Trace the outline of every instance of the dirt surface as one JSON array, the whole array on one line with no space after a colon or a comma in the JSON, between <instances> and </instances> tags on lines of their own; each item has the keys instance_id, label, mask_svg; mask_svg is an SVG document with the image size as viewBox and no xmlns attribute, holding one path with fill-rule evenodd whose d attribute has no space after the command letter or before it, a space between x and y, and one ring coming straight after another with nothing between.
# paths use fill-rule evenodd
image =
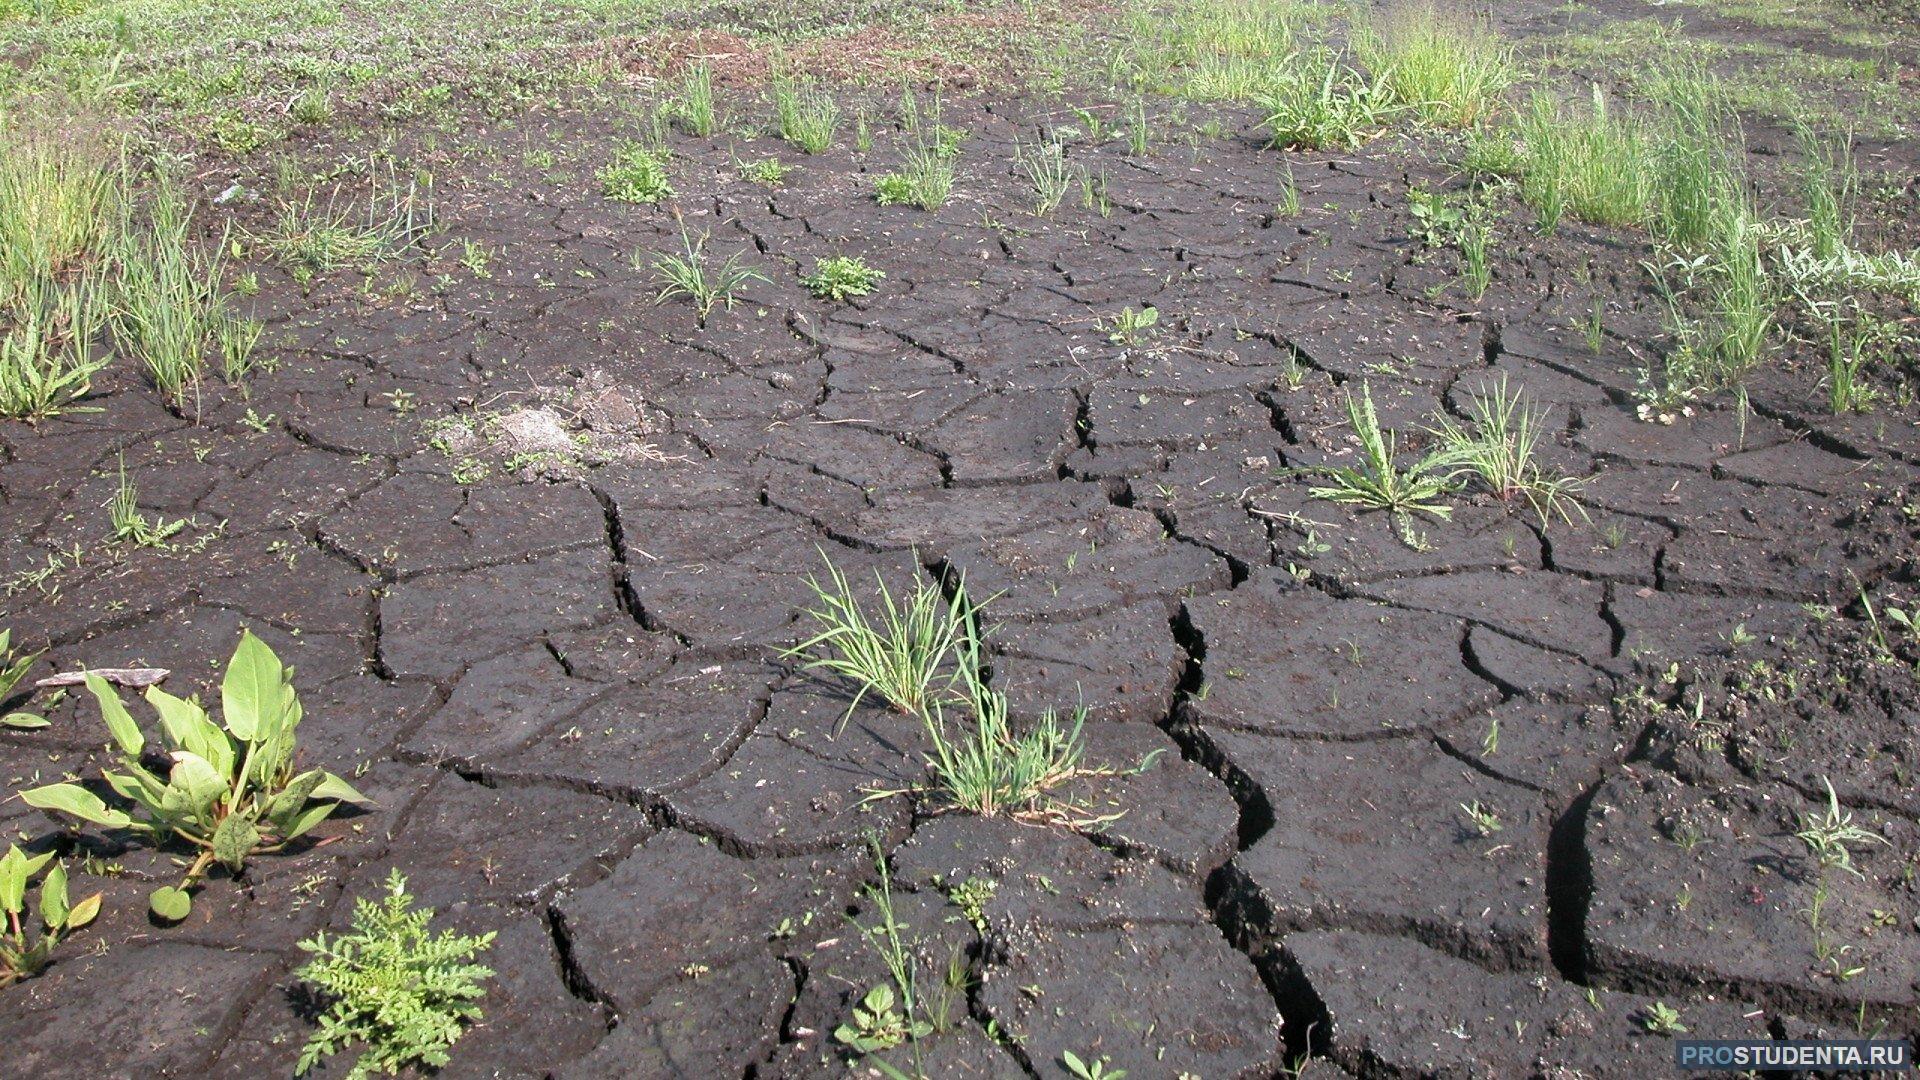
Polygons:
<instances>
[{"instance_id":1,"label":"dirt surface","mask_svg":"<svg viewBox=\"0 0 1920 1080\"><path fill-rule=\"evenodd\" d=\"M941 1030L887 1060L932 1076L1064 1076L1063 1051L1149 1077L1270 1077L1309 1052L1308 1075L1660 1075L1672 1050L1644 1021L1662 1001L1699 1037L1920 1029L1920 702L1911 636L1877 660L1857 595L1909 595L1920 545L1920 413L1890 401L1868 416L1829 416L1816 362L1780 364L1754 385L1749 413L1720 398L1667 426L1636 418L1634 392L1660 303L1630 275L1631 245L1575 226L1543 240L1517 218L1504 225L1486 298L1460 300L1450 259L1413 241L1405 191L1450 182L1424 143L1392 137L1352 154L1289 154L1303 212L1274 213L1282 173L1249 114L1228 112L1226 135L1129 155L1123 141L1075 144L1074 158L1106 176L1110 216L1069 203L1039 220L1011 163L1014 139L1062 118L1047 101L989 94L947 100L945 122L966 131L957 198L936 213L873 205L870 179L898 160L885 130L870 154L673 137L673 207L610 203L590 177L618 138L599 117L563 109L470 123L468 143L562 148L574 172L559 181L515 152L440 181L443 230L497 252L484 278L429 261L442 284L392 299L347 271L300 285L274 263L255 264L278 369L184 417L118 367L81 414L0 429L0 567L7 623L53 667L167 666L171 692L205 691L245 626L298 668L305 760L351 775L378 805L326 823L314 844L209 882L184 925L150 924L143 895L175 870L166 855L90 832L59 839L108 893L105 915L42 976L0 993L0 1044L17 1076L284 1076L308 1033L294 947L400 867L448 925L499 932L484 1021L456 1046L448 1075L829 1077L849 1068L831 1033L886 970L849 922L872 924L870 840L890 856L898 911L931 971L964 971ZM778 657L796 638L820 548L856 580L964 573L997 622L992 674L1022 717L1084 701L1089 758L1146 772L1084 781L1078 797L1119 819L1086 833L968 817L874 791L916 784L927 739L916 722L864 704L839 731L847 695ZM1308 497L1306 468L1352 457L1343 396L1366 383L1387 425L1407 432L1504 376L1549 410L1550 461L1588 482L1571 526L1483 497L1406 530ZM678 245L678 218L768 272L703 328L631 259ZM0 733L4 791L98 770L102 738L94 707L69 696L42 731ZM1855 850L1856 875L1819 871L1793 833L1827 805L1825 782L1882 843ZM104 511L123 458L148 514L190 522L169 551L110 545ZM874 295L842 306L810 298L797 277L829 254L859 255L888 275ZM1817 888L1849 969L1824 967L1805 913ZM55 821L8 799L0 827L43 841L62 837ZM777 189L737 179L735 154L797 165ZM1146 305L1161 317L1136 343L1113 341L1104 321ZM1598 352L1578 329L1597 296L1609 320ZM954 899L964 882L992 884L978 911Z\"/></svg>"}]
</instances>

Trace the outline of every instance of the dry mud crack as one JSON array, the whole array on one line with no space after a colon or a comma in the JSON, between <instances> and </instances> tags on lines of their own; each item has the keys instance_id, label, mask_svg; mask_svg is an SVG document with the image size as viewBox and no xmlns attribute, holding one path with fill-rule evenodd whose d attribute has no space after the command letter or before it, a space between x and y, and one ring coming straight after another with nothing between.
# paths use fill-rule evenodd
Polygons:
<instances>
[{"instance_id":1,"label":"dry mud crack","mask_svg":"<svg viewBox=\"0 0 1920 1080\"><path fill-rule=\"evenodd\" d=\"M97 955L74 955L0 998L0 1040L19 1075L96 1075L101 1031L116 1035L113 1074L247 1076L286 1072L304 1036L294 946L399 866L450 925L499 931L486 1019L458 1044L448 1075L803 1077L845 1073L833 1030L886 971L850 923L871 923L872 842L891 863L898 917L931 973L957 972L914 1065L930 1076L1057 1076L1067 1050L1146 1077L1272 1077L1309 1052L1314 1075L1643 1075L1666 1068L1671 1044L1640 1021L1661 1000L1703 1038L1916 1026L1920 970L1914 871L1920 694L1808 610L1913 572L1914 429L1864 436L1799 403L1648 425L1633 417L1634 358L1580 341L1571 268L1600 245L1514 251L1486 302L1466 311L1425 295L1401 195L1427 168L1402 151L1295 157L1306 215L1286 223L1265 211L1274 168L1250 134L1139 163L1111 154L1112 213L1036 222L1006 161L1029 121L1023 101L954 101L948 118L969 131L963 196L932 215L851 199L862 162L833 151L772 192L732 178L722 149L680 139L684 214L781 269L701 329L687 308L656 304L627 252L673 245L671 215L609 203L581 184L522 198L531 170L444 200L450 232L514 252L510 266L405 306L353 303L349 286L263 274L275 330L297 342L276 372L187 425L129 378L98 396L100 411L0 433L0 564L11 577L98 533L116 459L137 470L143 506L210 538L193 552L129 551L7 598L9 623L58 665L168 666L174 692L205 686L245 625L299 669L310 758L360 775L377 807L326 825L324 842L210 884L187 925L161 931L138 914L166 859L95 836L74 843L115 866ZM952 814L870 792L914 785L927 739L916 723L847 698L785 663L820 550L856 580L965 579L993 601L992 676L1022 716L1083 701L1090 759L1152 768L1085 783L1086 804L1124 816L1086 834ZM1552 524L1487 499L1405 530L1310 498L1300 469L1351 456L1343 394L1366 382L1388 426L1408 430L1503 375L1549 409L1554 464L1582 478L1589 521ZM478 469L432 445L431 419L473 421L484 459L488 415L551 406L600 456L560 468ZM93 766L96 718L70 699L43 733L0 735L8 781ZM1889 842L1857 853L1860 875L1816 875L1792 833L1824 804L1824 783ZM844 306L812 300L791 273L831 253L860 254L889 275L875 296ZM1820 887L1857 976L1822 973L1803 913ZM1719 690L1730 715L1689 716L1668 664ZM1101 320L1150 305L1162 321L1136 344L1114 342ZM6 800L0 826L39 835L50 822ZM563 114L528 118L547 140L587 137ZM1653 297L1619 296L1643 320Z\"/></svg>"}]
</instances>

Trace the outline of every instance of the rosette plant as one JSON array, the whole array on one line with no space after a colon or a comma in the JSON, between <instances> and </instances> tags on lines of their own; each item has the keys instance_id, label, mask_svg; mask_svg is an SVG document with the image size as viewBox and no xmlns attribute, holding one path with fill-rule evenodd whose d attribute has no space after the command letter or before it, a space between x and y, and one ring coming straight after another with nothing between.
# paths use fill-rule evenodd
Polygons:
<instances>
[{"instance_id":1,"label":"rosette plant","mask_svg":"<svg viewBox=\"0 0 1920 1080\"><path fill-rule=\"evenodd\" d=\"M153 890L149 902L155 915L170 922L185 918L191 910L191 893L216 863L237 874L251 856L278 852L322 822L343 802L368 803L348 782L322 769L295 770L296 733L303 711L292 684L292 673L263 641L246 631L229 662L221 688L221 723L217 726L197 700L179 698L154 687L144 695L159 717L162 745L152 747L111 684L91 672L85 678L119 754L118 769L102 769L104 782L132 806L130 811L111 806L84 786L62 782L21 792L24 802L109 828L130 830L157 845L180 841L196 850L181 883Z\"/></svg>"}]
</instances>

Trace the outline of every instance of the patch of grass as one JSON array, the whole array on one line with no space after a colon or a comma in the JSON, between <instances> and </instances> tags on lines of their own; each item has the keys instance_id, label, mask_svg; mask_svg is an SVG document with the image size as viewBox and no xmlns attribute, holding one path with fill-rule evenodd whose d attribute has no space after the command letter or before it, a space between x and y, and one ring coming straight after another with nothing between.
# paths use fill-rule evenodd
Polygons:
<instances>
[{"instance_id":1,"label":"patch of grass","mask_svg":"<svg viewBox=\"0 0 1920 1080\"><path fill-rule=\"evenodd\" d=\"M718 127L718 123L710 65L703 60L689 66L682 77L677 95L670 103L670 109L676 121L688 134L698 137L710 137Z\"/></svg>"},{"instance_id":2,"label":"patch of grass","mask_svg":"<svg viewBox=\"0 0 1920 1080\"><path fill-rule=\"evenodd\" d=\"M42 122L29 127L19 120L13 130L0 130L0 309L22 301L39 286L78 266L101 249L115 220L124 180L103 141L83 131L55 131Z\"/></svg>"},{"instance_id":3,"label":"patch of grass","mask_svg":"<svg viewBox=\"0 0 1920 1080\"><path fill-rule=\"evenodd\" d=\"M1500 109L1503 94L1519 75L1512 45L1503 40L1487 19L1471 16L1431 0L1399 0L1382 7L1358 9L1368 14L1355 22L1354 41L1358 58L1382 80L1388 99L1410 109L1427 122L1457 129L1480 123Z\"/></svg>"},{"instance_id":4,"label":"patch of grass","mask_svg":"<svg viewBox=\"0 0 1920 1080\"><path fill-rule=\"evenodd\" d=\"M803 285L817 298L837 302L870 294L885 277L885 273L869 266L859 257L833 256L818 260L813 273L802 278Z\"/></svg>"},{"instance_id":5,"label":"patch of grass","mask_svg":"<svg viewBox=\"0 0 1920 1080\"><path fill-rule=\"evenodd\" d=\"M1285 66L1273 79L1259 99L1273 146L1308 150L1351 149L1381 132L1383 119L1394 110L1383 78L1369 79L1339 61L1331 50L1320 48L1307 53Z\"/></svg>"},{"instance_id":6,"label":"patch of grass","mask_svg":"<svg viewBox=\"0 0 1920 1080\"><path fill-rule=\"evenodd\" d=\"M616 147L613 157L598 173L604 196L617 201L651 205L677 194L670 182L664 154L655 149L630 141Z\"/></svg>"},{"instance_id":7,"label":"patch of grass","mask_svg":"<svg viewBox=\"0 0 1920 1080\"><path fill-rule=\"evenodd\" d=\"M109 316L109 285L104 271L96 267L82 271L64 286L43 280L29 287L28 294L12 306L12 325L0 340L0 416L31 421L47 418L68 410L91 389L92 378L109 363L105 353L95 354L95 343Z\"/></svg>"},{"instance_id":8,"label":"patch of grass","mask_svg":"<svg viewBox=\"0 0 1920 1080\"><path fill-rule=\"evenodd\" d=\"M189 241L190 213L185 201L170 184L162 183L151 203L147 222L139 222L126 215L115 244L118 263L116 337L121 349L139 359L155 387L178 408L197 394L209 349L226 316L220 282L226 245L224 240L209 253Z\"/></svg>"},{"instance_id":9,"label":"patch of grass","mask_svg":"<svg viewBox=\"0 0 1920 1080\"><path fill-rule=\"evenodd\" d=\"M969 598L961 581L949 602L937 585L919 577L908 595L898 600L876 570L877 617L870 617L845 575L823 552L828 579L824 585L812 575L806 580L816 604L806 612L817 632L784 652L784 656L806 658L802 668L835 674L859 686L845 716L849 717L870 692L900 712L926 716L936 699L954 680L950 659L978 616L978 607Z\"/></svg>"},{"instance_id":10,"label":"patch of grass","mask_svg":"<svg viewBox=\"0 0 1920 1080\"><path fill-rule=\"evenodd\" d=\"M390 870L383 902L356 897L350 932L330 938L324 931L297 944L313 957L296 973L328 1003L300 1056L296 1071L304 1075L328 1057L357 1045L363 1048L349 1075L356 1077L394 1073L413 1067L437 1068L450 1062L448 1050L481 1015L480 1001L493 970L473 961L493 944L495 932L474 936L450 930L431 933L432 908L416 908L398 868Z\"/></svg>"},{"instance_id":11,"label":"patch of grass","mask_svg":"<svg viewBox=\"0 0 1920 1080\"><path fill-rule=\"evenodd\" d=\"M831 93L811 81L795 82L783 75L775 79L772 85L778 132L780 137L808 154L821 154L831 146L842 115L840 107Z\"/></svg>"},{"instance_id":12,"label":"patch of grass","mask_svg":"<svg viewBox=\"0 0 1920 1080\"><path fill-rule=\"evenodd\" d=\"M1523 200L1537 212L1542 231L1552 232L1567 214L1593 224L1616 227L1638 226L1647 222L1655 194L1654 158L1660 144L1645 122L1611 107L1596 84L1588 109L1568 109L1546 91L1536 91L1520 118L1518 132L1524 150L1520 190Z\"/></svg>"},{"instance_id":13,"label":"patch of grass","mask_svg":"<svg viewBox=\"0 0 1920 1080\"><path fill-rule=\"evenodd\" d=\"M652 260L651 267L660 287L656 300L663 301L683 296L689 298L695 306L699 325L704 327L711 312L717 307L731 308L740 289L752 281L768 281L764 273L741 262L746 252L735 252L717 265L707 256L705 248L710 236L705 231L696 236L683 227L681 232L682 250L678 253L661 255Z\"/></svg>"},{"instance_id":14,"label":"patch of grass","mask_svg":"<svg viewBox=\"0 0 1920 1080\"><path fill-rule=\"evenodd\" d=\"M1315 470L1328 478L1327 484L1310 488L1310 496L1362 508L1388 511L1403 519L1417 510L1445 520L1451 518L1452 509L1441 500L1452 489L1448 474L1452 463L1443 453L1430 453L1403 469L1398 462L1397 437L1381 429L1368 384L1363 383L1362 394L1357 397L1347 392L1347 410L1351 426L1360 442L1361 460L1356 466L1328 466Z\"/></svg>"},{"instance_id":15,"label":"patch of grass","mask_svg":"<svg viewBox=\"0 0 1920 1080\"><path fill-rule=\"evenodd\" d=\"M1045 710L1036 722L1017 731L1010 723L1007 695L986 685L982 672L981 638L969 622L958 643L958 703L971 722L950 721L945 703L937 697L923 718L932 748L927 764L937 792L954 807L984 816L1006 814L1017 819L1087 827L1103 820L1052 798L1057 788L1084 774L1082 729L1087 715L1084 707L1077 708L1066 724L1051 707Z\"/></svg>"},{"instance_id":16,"label":"patch of grass","mask_svg":"<svg viewBox=\"0 0 1920 1080\"><path fill-rule=\"evenodd\" d=\"M1521 389L1510 388L1506 376L1470 398L1465 424L1444 416L1431 430L1450 465L1450 480L1472 479L1501 501L1523 500L1539 518L1544 529L1556 516L1571 526L1576 511L1585 519L1585 510L1573 499L1585 481L1574 477L1549 472L1538 460L1538 450L1543 437L1545 412L1526 403Z\"/></svg>"},{"instance_id":17,"label":"patch of grass","mask_svg":"<svg viewBox=\"0 0 1920 1080\"><path fill-rule=\"evenodd\" d=\"M1050 215L1064 199L1073 182L1073 172L1066 159L1065 144L1057 132L1049 131L1045 139L1031 144L1016 139L1015 162L1033 190L1035 202L1034 213L1042 218Z\"/></svg>"},{"instance_id":18,"label":"patch of grass","mask_svg":"<svg viewBox=\"0 0 1920 1080\"><path fill-rule=\"evenodd\" d=\"M904 152L900 170L877 177L875 184L876 199L882 205L911 205L926 211L932 211L944 205L951 196L956 174L955 153L937 141L917 138L909 142Z\"/></svg>"},{"instance_id":19,"label":"patch of grass","mask_svg":"<svg viewBox=\"0 0 1920 1080\"><path fill-rule=\"evenodd\" d=\"M435 206L431 176L414 175L402 182L397 165L368 160L369 184L364 206L358 206L336 185L322 207L311 190L299 200L283 199L271 225L251 238L261 249L302 277L349 267L363 268L394 255L429 234L435 223Z\"/></svg>"}]
</instances>

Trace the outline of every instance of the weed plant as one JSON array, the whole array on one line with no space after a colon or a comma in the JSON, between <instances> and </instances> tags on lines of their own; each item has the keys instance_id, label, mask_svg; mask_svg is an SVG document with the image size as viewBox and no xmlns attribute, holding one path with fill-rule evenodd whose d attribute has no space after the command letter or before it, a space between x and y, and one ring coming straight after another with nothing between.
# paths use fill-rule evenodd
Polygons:
<instances>
[{"instance_id":1,"label":"weed plant","mask_svg":"<svg viewBox=\"0 0 1920 1080\"><path fill-rule=\"evenodd\" d=\"M603 193L607 198L624 202L651 205L676 194L668 175L664 153L656 149L629 140L616 148L612 159L599 173Z\"/></svg>"},{"instance_id":2,"label":"weed plant","mask_svg":"<svg viewBox=\"0 0 1920 1080\"><path fill-rule=\"evenodd\" d=\"M382 902L356 897L350 932L330 937L323 931L297 944L313 957L296 973L328 1003L298 1060L297 1072L305 1074L328 1057L356 1046L362 1048L348 1075L353 1080L415 1068L434 1070L449 1064L449 1049L482 1014L480 1003L493 970L474 961L494 942L495 932L474 936L447 930L431 933L432 908L416 909L400 870L391 870Z\"/></svg>"},{"instance_id":3,"label":"weed plant","mask_svg":"<svg viewBox=\"0 0 1920 1080\"><path fill-rule=\"evenodd\" d=\"M1539 518L1544 529L1557 517L1571 526L1575 512L1585 519L1585 509L1574 499L1584 480L1549 472L1539 461L1538 452L1544 433L1545 412L1526 403L1522 390L1510 387L1504 375L1498 382L1470 397L1465 424L1444 416L1428 431L1436 438L1449 465L1448 480L1476 482L1501 501L1523 500Z\"/></svg>"},{"instance_id":4,"label":"weed plant","mask_svg":"<svg viewBox=\"0 0 1920 1080\"><path fill-rule=\"evenodd\" d=\"M834 256L817 260L813 273L802 278L802 283L815 298L838 302L870 294L886 276L884 272L869 266L861 258L848 256Z\"/></svg>"},{"instance_id":5,"label":"weed plant","mask_svg":"<svg viewBox=\"0 0 1920 1080\"><path fill-rule=\"evenodd\" d=\"M710 235L703 231L697 237L683 226L681 233L682 250L678 253L661 255L652 260L651 267L660 287L655 299L660 302L683 296L689 298L695 306L699 326L704 327L711 312L717 307L732 308L740 289L754 281L767 282L767 276L756 268L742 264L745 252L736 252L716 265L705 251Z\"/></svg>"},{"instance_id":6,"label":"weed plant","mask_svg":"<svg viewBox=\"0 0 1920 1080\"><path fill-rule=\"evenodd\" d=\"M21 791L22 802L112 829L126 830L157 845L179 840L195 851L180 883L153 889L149 903L156 917L175 922L191 913L191 892L216 863L237 875L251 856L281 851L325 820L339 804L368 802L347 782L321 768L295 772L296 732L303 713L290 676L269 647L249 631L244 633L228 665L221 689L223 726L215 726L199 703L150 687L144 695L159 717L165 739L155 753L169 763L164 776L148 768L148 741L111 685L95 673L86 674L86 685L98 705L118 755L117 768L101 771L107 786L135 808L133 813L109 806L90 789L67 781Z\"/></svg>"},{"instance_id":7,"label":"weed plant","mask_svg":"<svg viewBox=\"0 0 1920 1080\"><path fill-rule=\"evenodd\" d=\"M1318 48L1301 56L1276 75L1260 99L1271 141L1276 147L1312 150L1352 149L1381 131L1384 118L1395 111L1384 78L1369 79L1344 64L1329 49Z\"/></svg>"},{"instance_id":8,"label":"weed plant","mask_svg":"<svg viewBox=\"0 0 1920 1080\"><path fill-rule=\"evenodd\" d=\"M1387 98L1395 105L1406 107L1428 123L1451 128L1465 128L1483 122L1498 111L1505 91L1519 76L1513 46L1502 39L1486 19L1469 16L1430 0L1405 0L1382 7L1366 8L1354 27L1356 56L1381 79Z\"/></svg>"},{"instance_id":9,"label":"weed plant","mask_svg":"<svg viewBox=\"0 0 1920 1080\"><path fill-rule=\"evenodd\" d=\"M0 990L40 973L50 961L55 948L74 932L93 922L100 910L103 896L98 893L71 903L65 866L55 860L53 851L30 857L18 845L11 845L0 859ZM43 870L36 907L41 929L34 933L27 895L33 878Z\"/></svg>"},{"instance_id":10,"label":"weed plant","mask_svg":"<svg viewBox=\"0 0 1920 1080\"><path fill-rule=\"evenodd\" d=\"M841 117L841 109L831 93L811 82L795 82L783 75L776 78L772 85L778 132L782 138L808 154L821 154L831 146Z\"/></svg>"},{"instance_id":11,"label":"weed plant","mask_svg":"<svg viewBox=\"0 0 1920 1080\"><path fill-rule=\"evenodd\" d=\"M1415 511L1449 520L1452 510L1442 499L1453 489L1449 477L1454 465L1448 454L1433 451L1403 469L1398 462L1397 437L1381 428L1368 384L1363 383L1362 394L1357 397L1348 392L1346 402L1350 424L1360 442L1361 458L1356 466L1326 466L1318 471L1328 479L1326 484L1310 488L1310 496L1366 509L1386 510L1403 521Z\"/></svg>"}]
</instances>

